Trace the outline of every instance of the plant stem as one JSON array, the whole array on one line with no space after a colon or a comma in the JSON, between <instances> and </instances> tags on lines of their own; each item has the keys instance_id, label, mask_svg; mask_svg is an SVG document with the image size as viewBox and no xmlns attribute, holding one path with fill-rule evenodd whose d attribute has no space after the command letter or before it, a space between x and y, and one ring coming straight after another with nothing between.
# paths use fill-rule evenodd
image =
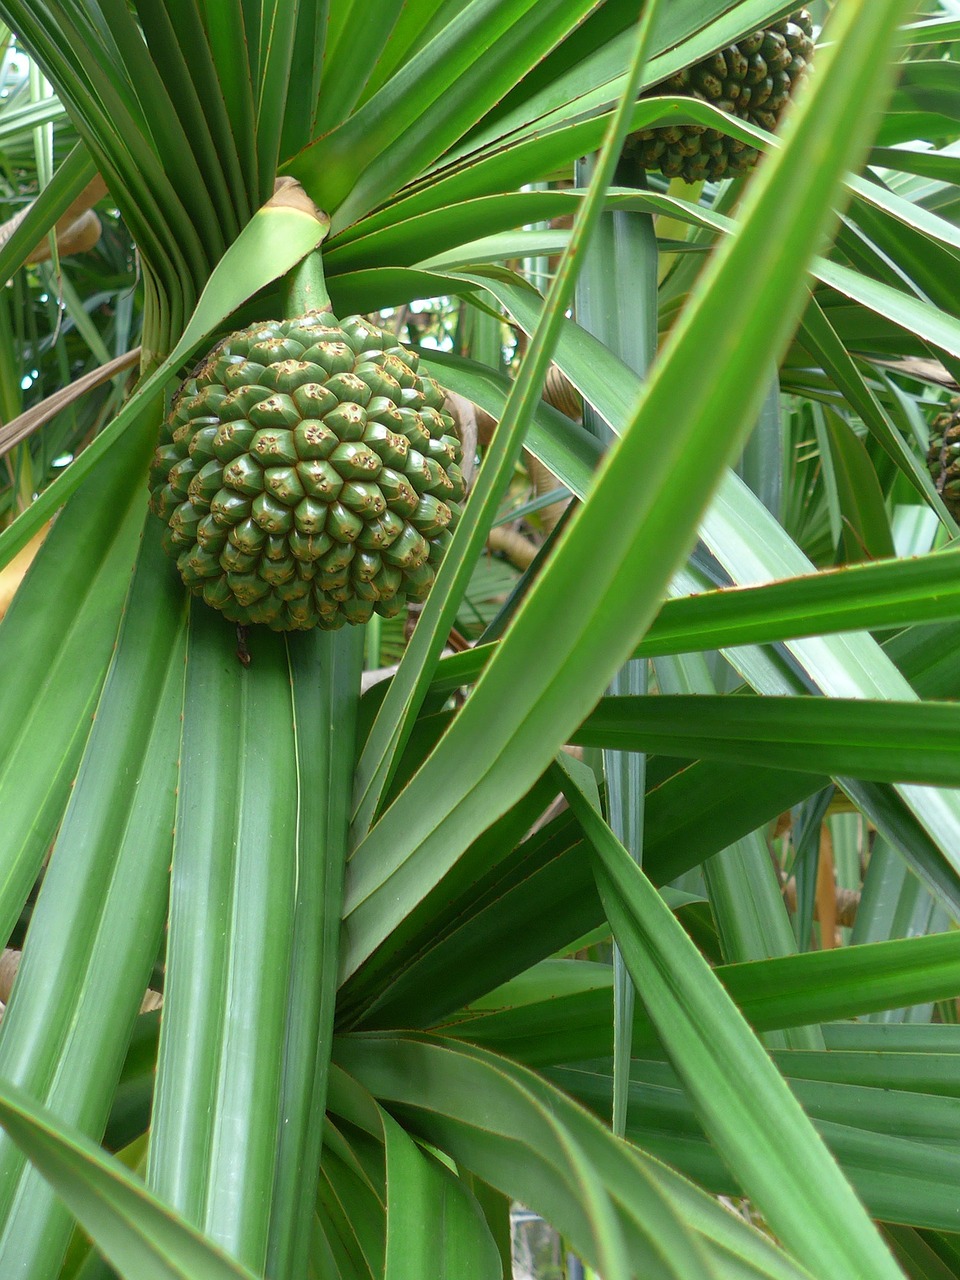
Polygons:
<instances>
[{"instance_id":1,"label":"plant stem","mask_svg":"<svg viewBox=\"0 0 960 1280\"><path fill-rule=\"evenodd\" d=\"M330 311L332 307L323 272L321 252L316 250L309 254L294 267L284 279L282 287L282 294L284 315L289 318L295 317L311 311Z\"/></svg>"}]
</instances>

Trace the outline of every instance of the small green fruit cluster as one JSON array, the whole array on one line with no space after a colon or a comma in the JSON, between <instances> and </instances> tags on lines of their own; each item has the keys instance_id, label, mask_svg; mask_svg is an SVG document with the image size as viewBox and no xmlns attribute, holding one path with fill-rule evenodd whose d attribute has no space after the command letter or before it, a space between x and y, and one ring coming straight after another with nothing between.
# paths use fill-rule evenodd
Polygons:
<instances>
[{"instance_id":1,"label":"small green fruit cluster","mask_svg":"<svg viewBox=\"0 0 960 1280\"><path fill-rule=\"evenodd\" d=\"M754 32L702 61L679 71L644 96L665 95L688 96L707 102L729 114L773 132L797 86L808 69L814 50L812 19L806 9ZM639 130L628 138L623 157L644 168L692 182L742 175L752 168L760 155L759 150L714 128L689 124Z\"/></svg>"},{"instance_id":2,"label":"small green fruit cluster","mask_svg":"<svg viewBox=\"0 0 960 1280\"><path fill-rule=\"evenodd\" d=\"M452 418L444 409L445 393L433 379L418 374L418 356L361 316L338 321L330 312L312 312L294 319L261 323L234 334L217 346L177 393L150 470L151 509L167 524L163 540L189 590L233 621L288 631L367 622L375 612L388 618L427 595L458 520L464 495L461 444Z\"/></svg>"},{"instance_id":3,"label":"small green fruit cluster","mask_svg":"<svg viewBox=\"0 0 960 1280\"><path fill-rule=\"evenodd\" d=\"M954 398L949 409L936 416L931 426L929 451L927 457L928 468L935 485L949 511L956 519L960 520L960 398Z\"/></svg>"}]
</instances>

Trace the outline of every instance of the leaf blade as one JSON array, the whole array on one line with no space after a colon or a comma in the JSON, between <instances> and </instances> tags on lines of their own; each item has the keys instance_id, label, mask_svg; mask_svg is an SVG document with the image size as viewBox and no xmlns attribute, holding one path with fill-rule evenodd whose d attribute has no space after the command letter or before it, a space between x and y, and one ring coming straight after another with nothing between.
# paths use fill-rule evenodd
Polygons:
<instances>
[{"instance_id":1,"label":"leaf blade","mask_svg":"<svg viewBox=\"0 0 960 1280\"><path fill-rule=\"evenodd\" d=\"M775 355L803 301L803 270L831 217L828 206L855 148L823 157L822 140L836 114L880 97L879 67L901 9L869 9L874 44L865 38L864 11L852 3L838 15L848 20L834 49L845 48L855 21L860 72L840 87L826 66L795 116L792 142L770 159L753 188L752 215L721 248L702 279L697 305L690 307L662 353L624 435L610 451L590 499L572 521L554 559L540 577L475 690L433 756L355 852L348 876L345 972L351 973L467 842L544 770L547 755L563 742L646 629L673 568L688 549L699 516L726 458L716 448L715 420L736 405L742 432L752 420L767 387L754 373L761 351ZM669 448L660 448L656 424L669 418L675 426ZM678 500L666 505L656 499L665 488ZM603 612L608 625L591 630L591 620ZM784 251L788 220L783 210L789 209L790 253ZM527 673L521 690L513 673Z\"/></svg>"},{"instance_id":2,"label":"leaf blade","mask_svg":"<svg viewBox=\"0 0 960 1280\"><path fill-rule=\"evenodd\" d=\"M731 1002L725 1000L706 962L643 874L602 821L596 806L567 762L559 762L569 781L564 790L597 855L598 886L637 989L715 1145L776 1232L801 1262L824 1280L841 1264L852 1277L897 1276L895 1265L850 1187L837 1170L800 1107ZM780 1135L776 1143L767 1142L768 1126L775 1115Z\"/></svg>"}]
</instances>

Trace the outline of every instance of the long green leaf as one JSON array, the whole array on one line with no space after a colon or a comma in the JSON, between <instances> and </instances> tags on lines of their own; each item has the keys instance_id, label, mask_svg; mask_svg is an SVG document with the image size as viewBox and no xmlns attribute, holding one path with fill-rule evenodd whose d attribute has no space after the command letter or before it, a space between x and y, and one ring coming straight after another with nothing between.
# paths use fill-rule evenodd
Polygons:
<instances>
[{"instance_id":1,"label":"long green leaf","mask_svg":"<svg viewBox=\"0 0 960 1280\"><path fill-rule=\"evenodd\" d=\"M960 986L960 943L954 933L794 955L717 968L716 976L756 1032L832 1021L928 1000L951 998ZM495 991L456 1021L457 1034L534 1064L608 1057L612 1054L611 967L570 961L546 961ZM864 1024L850 1044L871 1052L888 1046L882 1024ZM658 1043L650 1025L638 1012L633 1041L633 1056L650 1056ZM832 1027L823 1028L828 1047L843 1048L849 1041L830 1034ZM892 1052L923 1044L914 1036L905 1042L888 1042ZM940 1036L933 1041L931 1052L950 1052Z\"/></svg>"},{"instance_id":2,"label":"long green leaf","mask_svg":"<svg viewBox=\"0 0 960 1280\"><path fill-rule=\"evenodd\" d=\"M255 81L257 99L256 136L261 190L267 190L275 177L280 159L280 147L282 131L289 119L291 105L300 104L306 130L313 115L314 101L306 95L299 97L299 86L291 93L291 74L295 49L294 42L297 36L304 38L304 31L298 28L301 0L266 0L260 5L259 66Z\"/></svg>"},{"instance_id":3,"label":"long green leaf","mask_svg":"<svg viewBox=\"0 0 960 1280\"><path fill-rule=\"evenodd\" d=\"M359 110L297 158L288 170L300 179L320 206L335 212L335 229L350 223L416 176L479 119L483 111L595 7L596 0L471 0Z\"/></svg>"},{"instance_id":4,"label":"long green leaf","mask_svg":"<svg viewBox=\"0 0 960 1280\"><path fill-rule=\"evenodd\" d=\"M88 151L79 143L65 158L51 179L28 209L22 220L0 246L0 278L5 284L23 263L28 255L50 230L92 179L96 171Z\"/></svg>"},{"instance_id":5,"label":"long green leaf","mask_svg":"<svg viewBox=\"0 0 960 1280\"><path fill-rule=\"evenodd\" d=\"M143 365L152 371L112 422L12 525L0 533L0 565L7 562L79 486L121 434L142 420L168 379L239 306L260 289L288 271L320 242L329 224L302 210L289 206L268 204L258 211L223 256L204 289L192 317L175 349L154 369L159 353L143 352Z\"/></svg>"},{"instance_id":6,"label":"long green leaf","mask_svg":"<svg viewBox=\"0 0 960 1280\"><path fill-rule=\"evenodd\" d=\"M459 225L463 211L456 209L457 204L503 194L537 180L548 178L553 171L572 163L580 155L600 148L609 121L606 115L598 115L541 133L535 131L528 139L512 140L509 149L498 144L487 157L471 156L468 163L439 171L435 178L382 209L370 213L351 226L340 229L331 241L331 250L368 236L374 236L373 245L398 246L399 257L391 257L386 260L403 261L413 252L422 257L423 243L412 232L417 219L427 216L429 230ZM684 120L689 110L690 123L712 125L718 122L709 109L703 114L690 99L642 100L633 106L629 124L632 131L659 123L666 110ZM654 211L667 197L652 193L638 201L634 192L630 197L636 208ZM715 214L688 209L687 217L714 226ZM511 219L508 225L522 225L522 219ZM448 245L463 242L458 234ZM718 230L726 227L723 219L718 220ZM516 200L516 193L505 198ZM482 226L473 233L481 234Z\"/></svg>"},{"instance_id":7,"label":"long green leaf","mask_svg":"<svg viewBox=\"0 0 960 1280\"><path fill-rule=\"evenodd\" d=\"M535 878L552 860L535 838L522 839L557 794L553 779L545 778L480 838L454 870L406 921L403 930L392 935L355 977L341 987L337 1010L345 1026L360 1021L369 1026L409 1025L412 1016L417 1026L430 1025L477 992L476 982L488 983L488 964L501 954L500 947L489 948L491 927L498 935L502 924L522 954L525 943L537 948L541 937L512 931L510 896L520 882ZM474 947L488 958L484 964L460 967L461 947ZM541 902L558 902L540 879ZM562 838L552 849L554 859L566 847ZM589 874L574 878L591 888ZM523 967L523 959L514 956L511 961ZM445 956L437 956L446 944L450 949ZM565 889L558 883L552 887L562 894ZM464 983L471 993L463 996Z\"/></svg>"},{"instance_id":8,"label":"long green leaf","mask_svg":"<svg viewBox=\"0 0 960 1280\"><path fill-rule=\"evenodd\" d=\"M812 1073L800 1078L790 1075L790 1053L782 1053L774 1059L804 1109L812 1119L839 1125L846 1123L855 1129L900 1141L907 1140L949 1152L951 1162L960 1158L960 1110L956 1105L954 1089L944 1096L914 1088L873 1085L820 1078ZM684 1088L678 1075L666 1062L634 1059L631 1065L631 1082L635 1086L633 1100L639 1112L668 1114L672 1109L680 1121L678 1130L694 1131L699 1128L690 1099L678 1099ZM602 1093L609 1095L612 1079L606 1064L593 1064L551 1073L551 1079L571 1078L578 1073L585 1088L570 1089L582 1097L587 1090L595 1090L598 1104L590 1103L592 1109L603 1115ZM832 1054L823 1052L811 1056L829 1061ZM905 1073L892 1066L891 1075Z\"/></svg>"},{"instance_id":9,"label":"long green leaf","mask_svg":"<svg viewBox=\"0 0 960 1280\"><path fill-rule=\"evenodd\" d=\"M705 517L701 530L705 542L726 570L740 581L768 580L807 570L810 563L758 501L742 486L736 477L728 474L716 501ZM871 637L856 633L846 636L787 642L790 653L816 688L830 697L880 698L907 701L914 691ZM951 789L897 785L896 796L939 847L952 872L956 872L956 853L960 840L960 797ZM783 681L757 669L747 677L758 692L777 694L784 692ZM729 662L739 670L741 650L726 651Z\"/></svg>"},{"instance_id":10,"label":"long green leaf","mask_svg":"<svg viewBox=\"0 0 960 1280\"><path fill-rule=\"evenodd\" d=\"M935 1098L787 1081L795 1095L873 1217L922 1227L948 1229L955 1225L954 1187L960 1166L960 1151L952 1139L957 1104ZM629 1136L636 1143L672 1164L716 1193L738 1196L741 1187L705 1139L690 1102L665 1063L634 1063L630 1092ZM609 1106L612 1080L608 1073L578 1068L550 1072L550 1078L601 1116Z\"/></svg>"},{"instance_id":11,"label":"long green leaf","mask_svg":"<svg viewBox=\"0 0 960 1280\"><path fill-rule=\"evenodd\" d=\"M116 42L105 19L95 24L90 13L60 5L54 14L18 0L6 0L3 11L33 57L57 86L60 97L70 107L74 121L97 166L113 192L151 270L164 280L171 309L179 313L185 295L196 297L208 269L202 238L187 206L202 225L210 208L203 182L181 190L165 171ZM178 146L169 157L173 173L184 169ZM126 24L132 25L124 9Z\"/></svg>"},{"instance_id":12,"label":"long green leaf","mask_svg":"<svg viewBox=\"0 0 960 1280\"><path fill-rule=\"evenodd\" d=\"M423 1151L394 1119L383 1112L387 1179L387 1220L384 1280L406 1280L414 1275L445 1280L502 1280L500 1257L478 1206L465 1184L435 1158Z\"/></svg>"},{"instance_id":13,"label":"long green leaf","mask_svg":"<svg viewBox=\"0 0 960 1280\"><path fill-rule=\"evenodd\" d=\"M928 472L904 441L888 413L865 379L816 299L812 299L801 330L801 340L829 374L848 402L861 416L868 430L926 499L934 503L942 517L945 512L941 499L934 488Z\"/></svg>"},{"instance_id":14,"label":"long green leaf","mask_svg":"<svg viewBox=\"0 0 960 1280\"><path fill-rule=\"evenodd\" d=\"M313 1233L326 1241L333 1268L331 1274L341 1280L376 1280L383 1275L386 1238L385 1188L374 1187L367 1173L369 1161L361 1164L356 1154L356 1138L351 1146L341 1139L332 1150L325 1146L315 1217L313 1221ZM334 1121L326 1127L332 1141L339 1135Z\"/></svg>"},{"instance_id":15,"label":"long green leaf","mask_svg":"<svg viewBox=\"0 0 960 1280\"><path fill-rule=\"evenodd\" d=\"M109 104L125 97L129 112L126 135L133 125L149 144L139 151L145 175L153 171L152 186L159 191L168 185L183 205L191 238L201 246L208 262L215 262L239 227L221 169L220 162L201 111L183 110L190 101L189 92L176 93L174 86L182 79L179 68L156 62L129 7L114 0L101 0L101 21L76 30L86 36L87 56L99 52L105 36L115 44L116 56L112 75L95 57L85 69L96 94ZM78 62L84 59L79 47L73 55Z\"/></svg>"},{"instance_id":16,"label":"long green leaf","mask_svg":"<svg viewBox=\"0 0 960 1280\"><path fill-rule=\"evenodd\" d=\"M497 112L492 126L470 141L475 148L478 141L498 145L503 136L535 130L575 114L595 113L620 96L629 56L627 23L621 11L617 35L583 58L575 37L566 44L570 54L567 73L548 76L542 91L523 94L524 85L516 96L522 100L512 112ZM665 9L654 33L653 54L643 87L656 86L681 68L696 62L774 18L785 16L791 7L773 0L742 0L731 8L724 0L702 0L698 4L679 2Z\"/></svg>"},{"instance_id":17,"label":"long green leaf","mask_svg":"<svg viewBox=\"0 0 960 1280\"><path fill-rule=\"evenodd\" d=\"M960 1256L952 1238L941 1233L922 1233L911 1228L900 1226L887 1226L886 1234L894 1253L910 1280L955 1280L960 1273ZM931 1241L946 1243L947 1257L942 1256Z\"/></svg>"},{"instance_id":18,"label":"long green leaf","mask_svg":"<svg viewBox=\"0 0 960 1280\"><path fill-rule=\"evenodd\" d=\"M939 554L852 566L752 587L732 588L668 600L635 652L652 656L703 649L724 648L847 631L897 627L951 618L960 610L960 587L954 551Z\"/></svg>"},{"instance_id":19,"label":"long green leaf","mask_svg":"<svg viewBox=\"0 0 960 1280\"><path fill-rule=\"evenodd\" d=\"M831 1277L839 1265L850 1277L895 1277L898 1271L848 1184L839 1173L795 1099L689 939L653 887L612 835L569 765L561 765L570 780L565 792L597 855L598 883L611 923L641 997L707 1131L735 1175L781 1239L816 1276ZM777 1141L769 1142L769 1126L776 1116Z\"/></svg>"},{"instance_id":20,"label":"long green leaf","mask_svg":"<svg viewBox=\"0 0 960 1280\"><path fill-rule=\"evenodd\" d=\"M137 6L139 19L157 72L165 83L176 88L171 101L204 174L223 230L228 239L233 239L252 212L243 180L236 142L231 130L200 15L195 5L176 0L171 4L155 4L141 1Z\"/></svg>"},{"instance_id":21,"label":"long green leaf","mask_svg":"<svg viewBox=\"0 0 960 1280\"><path fill-rule=\"evenodd\" d=\"M287 96L287 110L280 142L280 156L285 158L294 154L320 133L322 127L318 117L320 106L320 85L328 44L331 0L300 0L290 68L290 83L297 85L297 93Z\"/></svg>"},{"instance_id":22,"label":"long green leaf","mask_svg":"<svg viewBox=\"0 0 960 1280\"><path fill-rule=\"evenodd\" d=\"M696 695L674 695L658 698L605 698L571 738L580 745L656 752L671 756L736 760L748 764L878 780L960 787L960 707L953 703L911 702L904 703L828 698L763 698Z\"/></svg>"},{"instance_id":23,"label":"long green leaf","mask_svg":"<svg viewBox=\"0 0 960 1280\"><path fill-rule=\"evenodd\" d=\"M838 44L791 120L790 140L757 177L743 225L719 250L682 322L675 328L619 443L609 452L589 501L580 510L468 701L437 750L355 853L348 873L345 970L351 972L480 831L543 771L549 753L565 741L647 627L675 567L690 547L695 526L728 457L749 425L767 388L755 372L780 351L802 302L803 270L833 216L829 207L841 175L866 142L870 104L879 103L888 44L902 7L895 3L865 7L854 1L833 19ZM860 125L843 130L843 145L825 151L822 144L840 118ZM718 448L715 424L722 418L728 424L724 448ZM660 423L671 421L670 439L663 440Z\"/></svg>"},{"instance_id":24,"label":"long green leaf","mask_svg":"<svg viewBox=\"0 0 960 1280\"><path fill-rule=\"evenodd\" d=\"M171 587L156 529L147 533L128 599L123 623L88 743L31 920L14 989L0 1028L0 1078L29 1091L58 1117L96 1136L104 1127L124 1051L161 939L170 853L183 670L183 609L180 597ZM22 1171L23 1157L7 1139L0 1146L0 1272L40 1277L58 1265L71 1228L67 1215L34 1170Z\"/></svg>"},{"instance_id":25,"label":"long green leaf","mask_svg":"<svg viewBox=\"0 0 960 1280\"><path fill-rule=\"evenodd\" d=\"M379 5L376 23L364 23L358 5L339 5L342 25L334 45L328 22L328 56L323 74L323 89L316 111L316 121L310 136L314 138L338 125L353 111L364 92L370 75L382 75L386 49L392 50L398 37L396 27L404 11L412 7L399 0L387 0Z\"/></svg>"},{"instance_id":26,"label":"long green leaf","mask_svg":"<svg viewBox=\"0 0 960 1280\"><path fill-rule=\"evenodd\" d=\"M630 83L612 120L587 198L578 211L568 245L546 301L541 322L525 354L507 400L495 440L487 452L486 463L474 487L471 502L455 534L451 550L440 569L435 591L426 606L422 622L405 654L401 669L373 726L357 767L355 834L362 839L374 819L423 696L427 681L452 622L466 580L512 471L527 424L535 409L567 305L572 299L581 254L599 220L604 196L625 136L628 109L644 67L654 5L648 6L638 27Z\"/></svg>"},{"instance_id":27,"label":"long green leaf","mask_svg":"<svg viewBox=\"0 0 960 1280\"><path fill-rule=\"evenodd\" d=\"M309 1250L310 1230L323 1137L326 1087L337 993L340 920L355 753L354 735L363 649L363 630L349 627L337 632L288 637L288 649L295 721L299 805L297 879L292 948L295 959L288 992L281 1106L282 1118L267 1268L276 1275L298 1274Z\"/></svg>"},{"instance_id":28,"label":"long green leaf","mask_svg":"<svg viewBox=\"0 0 960 1280\"><path fill-rule=\"evenodd\" d=\"M235 629L197 600L191 612L176 830L171 877L171 898L164 1005L147 1182L160 1196L245 1264L260 1270L266 1257L274 1180L281 1132L282 1063L292 960L292 930L297 884L297 772L290 685L282 638L261 628L250 633L250 671L237 659Z\"/></svg>"},{"instance_id":29,"label":"long green leaf","mask_svg":"<svg viewBox=\"0 0 960 1280\"><path fill-rule=\"evenodd\" d=\"M131 433L105 462L100 475L82 485L47 536L26 579L0 626L0 665L11 675L0 692L0 718L5 726L0 756L0 805L4 818L0 849L0 933L8 938L63 815L111 653L143 523L146 491L141 486L153 429ZM51 628L47 610L54 599L64 614L64 625Z\"/></svg>"},{"instance_id":30,"label":"long green leaf","mask_svg":"<svg viewBox=\"0 0 960 1280\"><path fill-rule=\"evenodd\" d=\"M129 1173L118 1160L106 1156L95 1143L54 1121L22 1091L5 1082L0 1085L0 1122L49 1182L125 1280L198 1280L254 1280L253 1273L234 1263L146 1191L139 1180Z\"/></svg>"},{"instance_id":31,"label":"long green leaf","mask_svg":"<svg viewBox=\"0 0 960 1280\"><path fill-rule=\"evenodd\" d=\"M578 282L576 309L579 323L643 377L655 358L658 336L658 249L653 219L647 214L616 210L602 219ZM645 756L605 749L602 756L609 822L634 859L642 865L645 792ZM627 1076L634 1005L632 981L615 949L615 1087L612 1112L614 1133L622 1134L625 1117ZM647 691L647 663L641 660L628 662L614 677L608 690L613 694L644 695ZM584 424L608 446L616 435L588 405L584 409ZM585 180L593 161L580 161L575 172L578 181Z\"/></svg>"},{"instance_id":32,"label":"long green leaf","mask_svg":"<svg viewBox=\"0 0 960 1280\"><path fill-rule=\"evenodd\" d=\"M564 1130L575 1143L614 1204L635 1272L647 1277L674 1275L679 1278L753 1276L808 1277L808 1273L756 1232L666 1167L621 1141L544 1080L506 1060L470 1046L423 1036L348 1037L337 1043L337 1061L384 1104L402 1115L406 1127L494 1185L540 1212L565 1233L588 1260L595 1256L586 1204L576 1178L570 1179L569 1155L557 1136ZM340 1070L331 1079L331 1109L357 1123L361 1120L354 1082Z\"/></svg>"},{"instance_id":33,"label":"long green leaf","mask_svg":"<svg viewBox=\"0 0 960 1280\"><path fill-rule=\"evenodd\" d=\"M250 60L250 41L245 25L241 0L174 0L178 8L198 11L204 35L204 41L190 41L190 27L197 19L178 14L177 25L181 46L194 63L194 81L222 95L230 132L235 139L240 171L246 186L250 207L254 208L269 195L273 181L265 190L260 187L260 175L256 152L254 91ZM203 55L203 44L208 45L210 63ZM212 119L213 112L208 108L207 116Z\"/></svg>"}]
</instances>

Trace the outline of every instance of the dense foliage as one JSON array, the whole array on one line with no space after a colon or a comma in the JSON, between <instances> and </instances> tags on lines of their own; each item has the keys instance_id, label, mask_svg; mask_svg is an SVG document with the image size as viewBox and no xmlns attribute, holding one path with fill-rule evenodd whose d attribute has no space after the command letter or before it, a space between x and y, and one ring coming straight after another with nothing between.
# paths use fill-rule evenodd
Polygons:
<instances>
[{"instance_id":1,"label":"dense foliage","mask_svg":"<svg viewBox=\"0 0 960 1280\"><path fill-rule=\"evenodd\" d=\"M0 263L6 284L0 304L0 588L19 586L0 627L0 979L0 1275L26 1280L138 1279L392 1280L508 1275L511 1203L529 1205L602 1280L958 1277L960 898L960 577L944 422L960 368L960 5L857 0L810 5L818 51L777 135L684 92L685 71L797 8L770 0L159 0L0 0L6 56L0 72ZM147 499L150 462L179 384L226 334L304 311L320 259L334 314L371 316L444 389L462 441L468 492L425 601L400 617L281 635L251 621L244 633L183 588ZM693 185L619 161L627 136L661 129L763 154L754 173Z\"/></svg>"}]
</instances>

